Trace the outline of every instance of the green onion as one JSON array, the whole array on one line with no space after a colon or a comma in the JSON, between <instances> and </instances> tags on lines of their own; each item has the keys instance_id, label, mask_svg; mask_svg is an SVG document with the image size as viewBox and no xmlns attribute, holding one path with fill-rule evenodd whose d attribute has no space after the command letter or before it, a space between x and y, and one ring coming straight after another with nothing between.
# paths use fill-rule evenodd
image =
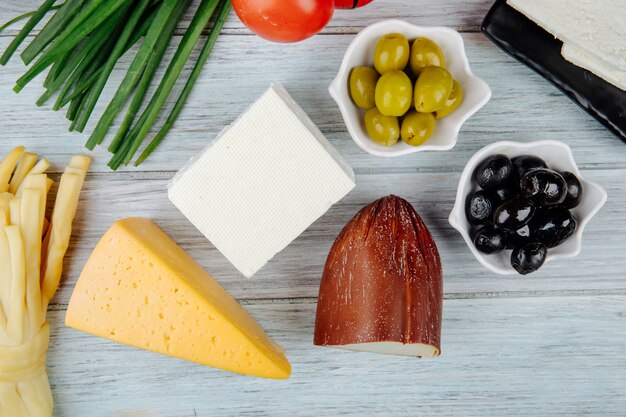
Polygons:
<instances>
[{"instance_id":1,"label":"green onion","mask_svg":"<svg viewBox=\"0 0 626 417\"><path fill-rule=\"evenodd\" d=\"M67 81L60 91L57 100L53 106L53 110L58 110L64 107L75 98L89 90L97 80L101 72L100 69L94 71L90 68L86 70L87 77L84 77L82 81L75 86L78 76L82 75L78 72L84 68L78 68ZM93 67L93 62L88 62L85 60L81 64L86 63ZM72 93L68 92L73 88Z\"/></svg>"},{"instance_id":2,"label":"green onion","mask_svg":"<svg viewBox=\"0 0 626 417\"><path fill-rule=\"evenodd\" d=\"M43 84L46 89L60 74L66 66L69 60L72 55L76 54L76 49L67 53L60 59L55 62L51 68Z\"/></svg>"},{"instance_id":3,"label":"green onion","mask_svg":"<svg viewBox=\"0 0 626 417\"><path fill-rule=\"evenodd\" d=\"M36 103L39 106L43 105L56 91L70 75L81 63L84 59L85 50L88 46L87 43L88 39L80 43L75 50L66 57L58 60L50 70L49 77L44 84L47 90Z\"/></svg>"},{"instance_id":4,"label":"green onion","mask_svg":"<svg viewBox=\"0 0 626 417\"><path fill-rule=\"evenodd\" d=\"M178 19L183 16L186 6L182 1L177 4L177 9L174 13L177 17L169 21L166 28L163 29L145 68L137 87L126 114L109 148L109 151L115 153L119 150L119 146L125 137L133 122L144 100L151 82L158 68L160 62L166 50L170 40L173 36L176 28Z\"/></svg>"},{"instance_id":5,"label":"green onion","mask_svg":"<svg viewBox=\"0 0 626 417\"><path fill-rule=\"evenodd\" d=\"M71 102L66 115L67 119L73 122L76 118L76 116L80 109L85 98L86 94L84 94L76 98ZM70 131L74 130L73 129L72 125L70 125Z\"/></svg>"},{"instance_id":6,"label":"green onion","mask_svg":"<svg viewBox=\"0 0 626 417\"><path fill-rule=\"evenodd\" d=\"M110 35L116 32L116 19L111 19L101 25L100 30L94 35L86 39L75 48L75 52L64 66L60 74L47 86L47 90L36 104L41 105L59 89L63 86L59 94L57 101L53 107L53 110L59 110L59 100L65 96L70 90L76 80L80 77L84 78L100 69L105 59L106 53L112 50L115 42L115 37ZM86 88L81 91L86 91Z\"/></svg>"},{"instance_id":7,"label":"green onion","mask_svg":"<svg viewBox=\"0 0 626 417\"><path fill-rule=\"evenodd\" d=\"M82 132L88 121L100 95L117 61L121 56L125 50L127 43L131 38L134 31L138 26L140 19L147 8L150 0L138 0L138 3L130 15L129 19L125 22L124 28L113 50L103 67L102 72L92 88L88 99L85 104L85 108L77 122L77 131Z\"/></svg>"},{"instance_id":8,"label":"green onion","mask_svg":"<svg viewBox=\"0 0 626 417\"><path fill-rule=\"evenodd\" d=\"M101 46L97 46L90 50L86 55L84 59L60 92L55 104L52 110L57 110L65 106L78 95L83 93L95 83L102 71L101 65L103 61L101 51ZM154 21L156 13L151 12L142 24L139 30L134 33L133 37L127 44L124 53L128 51L141 37L145 35L151 24ZM78 77L84 70L90 75L78 84L74 85ZM97 33L104 35L103 37L110 37L110 32L101 30ZM92 61L98 54L100 58L94 66ZM110 50L113 46L109 47L107 42L106 50ZM72 86L73 88L72 94L68 94ZM86 65L92 64L90 67ZM113 41L115 38L111 38Z\"/></svg>"},{"instance_id":9,"label":"green onion","mask_svg":"<svg viewBox=\"0 0 626 417\"><path fill-rule=\"evenodd\" d=\"M67 40L78 37L78 34L83 33L86 35L91 32L91 28L98 25L105 20L119 8L125 5L131 7L132 1L125 0L90 0L80 11L78 15L73 18L68 26L64 28L60 35L55 41L51 47L52 51ZM66 42L68 45L72 42Z\"/></svg>"},{"instance_id":10,"label":"green onion","mask_svg":"<svg viewBox=\"0 0 626 417\"><path fill-rule=\"evenodd\" d=\"M171 18L175 11L177 4L183 3L183 7L186 7L186 2L180 2L177 0L165 0L163 5L147 33L143 43L133 61L114 97L108 106L91 136L87 142L86 147L92 150L96 145L101 143L107 131L135 85L147 63L150 53L154 48L163 30L172 19Z\"/></svg>"},{"instance_id":11,"label":"green onion","mask_svg":"<svg viewBox=\"0 0 626 417\"><path fill-rule=\"evenodd\" d=\"M121 157L125 164L129 163L141 144L156 119L183 69L184 65L192 51L200 36L202 31L209 21L219 2L218 0L202 0L194 17L166 71L166 72L144 113L146 118L135 126L126 140L131 141L131 145L126 154ZM116 155L109 166L115 170L119 165L117 162L120 158Z\"/></svg>"},{"instance_id":12,"label":"green onion","mask_svg":"<svg viewBox=\"0 0 626 417\"><path fill-rule=\"evenodd\" d=\"M54 14L21 53L21 58L29 68L16 82L14 91L19 92L37 76L48 70L43 84L46 90L36 103L42 105L57 94L53 109L57 110L69 104L66 115L70 122L70 130L83 131L90 120L114 69L121 57L132 50L133 56L125 75L85 145L91 149L102 142L119 116L122 120L109 148L114 155L109 165L114 169L130 162L150 132L165 107L205 28L211 19L215 21L197 59L191 63L193 69L175 103L156 135L137 160L137 165L143 162L163 140L180 114L213 48L230 10L230 0L201 0L192 19L153 94L148 101L147 95L168 48L191 0L66 0L62 5L54 5L56 0L42 0L42 4L36 11L17 17L0 27L0 31L19 20L28 18L27 22L0 57L0 63L6 63L49 11L54 10ZM123 117L119 114L127 104L127 109Z\"/></svg>"},{"instance_id":13,"label":"green onion","mask_svg":"<svg viewBox=\"0 0 626 417\"><path fill-rule=\"evenodd\" d=\"M43 54L24 75L15 84L14 91L19 92L31 81L53 63L57 59L80 43L93 29L108 19L112 19L116 18L122 21L124 13L114 14L120 9L126 9L130 7L130 3L126 4L128 0L110 0L98 13L94 13L90 16L83 16L84 13L77 17L84 18L81 26L71 25L63 31L57 40L55 40ZM89 5L108 0L92 0Z\"/></svg>"},{"instance_id":14,"label":"green onion","mask_svg":"<svg viewBox=\"0 0 626 417\"><path fill-rule=\"evenodd\" d=\"M36 14L38 12L36 11L32 11L27 13L26 13L16 17L10 20L4 24L0 26L0 32L1 32L7 29L7 28L20 21L30 17ZM65 5L63 4L59 5L56 5L51 7L49 11L56 10L57 10L63 6Z\"/></svg>"},{"instance_id":15,"label":"green onion","mask_svg":"<svg viewBox=\"0 0 626 417\"><path fill-rule=\"evenodd\" d=\"M103 59L101 54L103 50L108 52L113 46L114 38L107 38L105 31L99 31L97 35L83 42L86 42L84 55L81 56L82 60L73 68L69 65L66 66L67 72L73 71L71 75L64 72L48 87L49 91L55 91L61 88L56 102L53 107L55 111L62 107L61 103L72 88L74 88L74 93L79 89L75 84L81 76L84 80L90 74L94 75L101 67ZM78 95L74 94L68 99L66 103L70 101ZM87 90L87 88L81 88L81 93ZM112 26L109 30L115 30ZM82 49L80 45L77 47Z\"/></svg>"},{"instance_id":16,"label":"green onion","mask_svg":"<svg viewBox=\"0 0 626 417\"><path fill-rule=\"evenodd\" d=\"M86 0L67 0L59 10L50 20L22 53L21 58L26 65L30 64L39 53L62 31L78 12L84 4Z\"/></svg>"},{"instance_id":17,"label":"green onion","mask_svg":"<svg viewBox=\"0 0 626 417\"><path fill-rule=\"evenodd\" d=\"M229 1L222 1L221 9L208 38L203 48L188 80L170 115L161 129L149 144L136 161L135 166L139 165L145 161L159 145L169 132L182 110L191 91L201 72L203 67L207 60L231 9L231 5Z\"/></svg>"},{"instance_id":18,"label":"green onion","mask_svg":"<svg viewBox=\"0 0 626 417\"><path fill-rule=\"evenodd\" d=\"M0 65L6 65L13 54L28 35L41 20L54 4L56 0L46 0L37 11L35 11L23 28L13 40L0 58Z\"/></svg>"}]
</instances>

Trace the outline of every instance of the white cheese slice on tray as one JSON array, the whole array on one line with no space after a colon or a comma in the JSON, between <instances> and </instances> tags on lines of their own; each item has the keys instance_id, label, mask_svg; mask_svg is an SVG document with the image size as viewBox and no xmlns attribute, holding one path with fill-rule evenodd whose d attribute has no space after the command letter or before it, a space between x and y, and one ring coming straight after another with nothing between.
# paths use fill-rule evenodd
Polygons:
<instances>
[{"instance_id":1,"label":"white cheese slice on tray","mask_svg":"<svg viewBox=\"0 0 626 417\"><path fill-rule=\"evenodd\" d=\"M177 207L244 276L250 277L303 232L317 219L355 187L355 179L352 169L281 85L273 85L230 126L223 130L213 142L198 156L193 159L173 178L168 187L169 198Z\"/></svg>"},{"instance_id":2,"label":"white cheese slice on tray","mask_svg":"<svg viewBox=\"0 0 626 417\"><path fill-rule=\"evenodd\" d=\"M622 0L506 0L508 4L532 20L545 30L565 43L594 56L606 68L613 68L626 71L626 2Z\"/></svg>"},{"instance_id":3,"label":"white cheese slice on tray","mask_svg":"<svg viewBox=\"0 0 626 417\"><path fill-rule=\"evenodd\" d=\"M561 53L564 58L568 61L593 73L599 77L621 89L626 91L626 70L620 70L613 67L609 67L589 53L568 44L564 44Z\"/></svg>"}]
</instances>

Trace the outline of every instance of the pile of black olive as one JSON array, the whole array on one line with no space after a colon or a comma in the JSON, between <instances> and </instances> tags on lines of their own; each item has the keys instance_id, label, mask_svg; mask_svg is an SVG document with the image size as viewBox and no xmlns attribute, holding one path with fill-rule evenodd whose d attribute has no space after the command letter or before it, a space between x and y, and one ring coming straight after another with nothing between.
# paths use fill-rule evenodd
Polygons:
<instances>
[{"instance_id":1,"label":"pile of black olive","mask_svg":"<svg viewBox=\"0 0 626 417\"><path fill-rule=\"evenodd\" d=\"M545 161L538 157L529 155L518 156L511 159L502 153L487 158L480 163L473 173L473 180L482 188L468 195L465 208L467 219L473 227L473 241L476 248L486 254L492 254L507 249L512 249L511 264L517 272L524 275L535 271L543 265L549 248L557 247L573 234L577 226L577 221L569 210L578 205L582 197L582 185L576 176L570 172L559 172L549 169Z\"/></svg>"}]
</instances>

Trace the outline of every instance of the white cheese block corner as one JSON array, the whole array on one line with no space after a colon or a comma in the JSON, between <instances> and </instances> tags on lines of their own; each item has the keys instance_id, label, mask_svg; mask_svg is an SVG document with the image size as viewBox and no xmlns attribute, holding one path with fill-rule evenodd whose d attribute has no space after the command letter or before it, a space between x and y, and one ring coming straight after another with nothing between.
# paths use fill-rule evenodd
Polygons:
<instances>
[{"instance_id":1,"label":"white cheese block corner","mask_svg":"<svg viewBox=\"0 0 626 417\"><path fill-rule=\"evenodd\" d=\"M591 72L601 78L619 88L622 90L626 91L626 70L622 70L607 66L591 54L578 48L568 44L564 44L561 51L562 56L568 61Z\"/></svg>"},{"instance_id":2,"label":"white cheese block corner","mask_svg":"<svg viewBox=\"0 0 626 417\"><path fill-rule=\"evenodd\" d=\"M231 125L225 129L201 154L194 158L173 178L168 187L169 198L177 207L244 276L251 277L277 253L286 247L337 202L355 187L355 177L350 167L282 86L273 84L260 98Z\"/></svg>"},{"instance_id":3,"label":"white cheese block corner","mask_svg":"<svg viewBox=\"0 0 626 417\"><path fill-rule=\"evenodd\" d=\"M626 0L506 0L508 4L532 20L545 30L565 43L570 45L591 55L605 67L620 70L626 70Z\"/></svg>"}]
</instances>

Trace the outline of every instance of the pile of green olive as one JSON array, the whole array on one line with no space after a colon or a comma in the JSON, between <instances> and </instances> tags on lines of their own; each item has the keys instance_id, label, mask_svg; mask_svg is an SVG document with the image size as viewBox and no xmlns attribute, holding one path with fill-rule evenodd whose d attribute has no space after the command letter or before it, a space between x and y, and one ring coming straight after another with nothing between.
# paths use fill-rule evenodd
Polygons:
<instances>
[{"instance_id":1,"label":"pile of green olive","mask_svg":"<svg viewBox=\"0 0 626 417\"><path fill-rule=\"evenodd\" d=\"M463 98L463 93L459 84L446 68L444 55L440 47L432 40L422 37L415 39L411 45L404 35L397 33L384 35L377 43L374 55L374 67L360 66L352 69L349 81L350 94L355 104L365 111L364 119L367 132L371 139L380 145L391 146L397 143L399 139L412 146L419 146L431 137L435 128L435 120L443 118L453 112L460 104Z\"/></svg>"}]
</instances>

